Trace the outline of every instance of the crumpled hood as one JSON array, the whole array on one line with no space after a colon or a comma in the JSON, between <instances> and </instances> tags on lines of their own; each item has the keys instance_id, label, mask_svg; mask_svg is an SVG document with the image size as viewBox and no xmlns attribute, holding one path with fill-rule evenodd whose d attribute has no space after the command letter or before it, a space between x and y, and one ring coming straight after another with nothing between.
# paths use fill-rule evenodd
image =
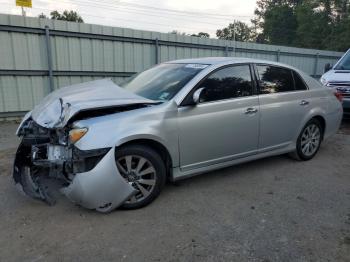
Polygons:
<instances>
[{"instance_id":1,"label":"crumpled hood","mask_svg":"<svg viewBox=\"0 0 350 262\"><path fill-rule=\"evenodd\" d=\"M57 128L65 126L69 120L71 118L80 111L96 108L103 108L107 107L137 104L149 104L157 102L137 95L118 86L109 79L104 79L77 84L58 89L47 96L33 110L31 115L33 120L40 125L47 128Z\"/></svg>"}]
</instances>

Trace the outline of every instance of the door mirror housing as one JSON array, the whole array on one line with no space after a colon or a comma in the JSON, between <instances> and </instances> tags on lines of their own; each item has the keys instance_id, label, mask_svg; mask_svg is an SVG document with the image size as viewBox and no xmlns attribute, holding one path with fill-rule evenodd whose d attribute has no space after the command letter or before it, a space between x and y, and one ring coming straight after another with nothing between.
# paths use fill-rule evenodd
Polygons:
<instances>
[{"instance_id":1,"label":"door mirror housing","mask_svg":"<svg viewBox=\"0 0 350 262\"><path fill-rule=\"evenodd\" d=\"M333 66L329 63L326 63L324 67L324 73L325 73L332 69Z\"/></svg>"},{"instance_id":2,"label":"door mirror housing","mask_svg":"<svg viewBox=\"0 0 350 262\"><path fill-rule=\"evenodd\" d=\"M206 87L202 87L198 89L193 93L193 101L196 106L200 101L200 98L201 94L205 88Z\"/></svg>"}]
</instances>

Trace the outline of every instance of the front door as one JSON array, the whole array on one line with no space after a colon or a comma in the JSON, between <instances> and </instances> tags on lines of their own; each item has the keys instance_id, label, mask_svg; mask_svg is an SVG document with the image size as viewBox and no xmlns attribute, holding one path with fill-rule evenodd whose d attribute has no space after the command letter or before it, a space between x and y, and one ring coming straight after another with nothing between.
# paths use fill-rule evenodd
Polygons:
<instances>
[{"instance_id":1,"label":"front door","mask_svg":"<svg viewBox=\"0 0 350 262\"><path fill-rule=\"evenodd\" d=\"M256 153L258 146L259 116L259 102L251 76L250 66L246 64L242 65L227 66L219 69L208 75L195 89L204 88L200 100L199 104L179 107L178 115L180 160L181 171L185 171L232 160L241 157Z\"/></svg>"}]
</instances>

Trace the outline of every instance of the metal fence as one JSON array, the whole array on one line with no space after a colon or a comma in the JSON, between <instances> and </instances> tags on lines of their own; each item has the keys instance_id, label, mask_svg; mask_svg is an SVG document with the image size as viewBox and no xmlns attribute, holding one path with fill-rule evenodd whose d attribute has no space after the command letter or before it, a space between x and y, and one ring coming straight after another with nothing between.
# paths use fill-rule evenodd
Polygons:
<instances>
[{"instance_id":1,"label":"metal fence","mask_svg":"<svg viewBox=\"0 0 350 262\"><path fill-rule=\"evenodd\" d=\"M317 77L321 75L325 63L335 63L342 54L338 52L306 49L213 39L209 39L179 35L86 24L0 14L0 118L20 115L29 110L51 91L63 86L105 77L110 77L117 83L137 72L160 62L183 58L214 56L248 57L282 62L297 67L311 75Z\"/></svg>"}]
</instances>

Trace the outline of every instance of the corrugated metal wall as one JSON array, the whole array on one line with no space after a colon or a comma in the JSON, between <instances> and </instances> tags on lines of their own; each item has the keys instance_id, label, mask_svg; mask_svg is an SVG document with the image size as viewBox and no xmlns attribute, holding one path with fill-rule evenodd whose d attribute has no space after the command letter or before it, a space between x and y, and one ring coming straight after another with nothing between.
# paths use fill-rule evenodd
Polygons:
<instances>
[{"instance_id":1,"label":"corrugated metal wall","mask_svg":"<svg viewBox=\"0 0 350 262\"><path fill-rule=\"evenodd\" d=\"M8 15L0 14L0 117L22 114L24 111L28 111L53 89L72 84L105 77L111 77L117 83L133 74L160 62L183 58L214 56L230 56L247 57L277 61L295 66L311 75L317 76L321 75L325 63L335 63L342 54L338 52L305 49L240 42L227 41L214 39L207 39L178 35L94 25Z\"/></svg>"}]
</instances>

